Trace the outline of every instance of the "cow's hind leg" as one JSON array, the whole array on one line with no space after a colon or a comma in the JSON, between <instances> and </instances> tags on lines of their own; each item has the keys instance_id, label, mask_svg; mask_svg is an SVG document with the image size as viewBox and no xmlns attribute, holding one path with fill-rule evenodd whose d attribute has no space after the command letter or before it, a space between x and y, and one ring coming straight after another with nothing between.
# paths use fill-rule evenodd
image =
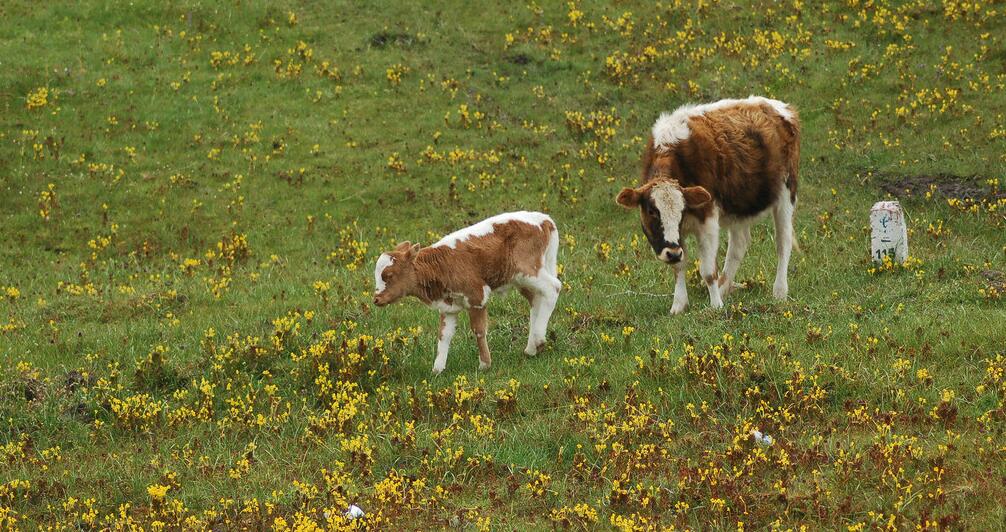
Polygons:
<instances>
[{"instance_id":1,"label":"cow's hind leg","mask_svg":"<svg viewBox=\"0 0 1006 532\"><path fill-rule=\"evenodd\" d=\"M793 237L794 233L793 222L794 205L788 190L784 190L775 205L773 211L775 226L775 235L777 255L777 272L773 288L773 296L779 300L785 300L788 296L788 266L793 244Z\"/></svg>"},{"instance_id":2,"label":"cow's hind leg","mask_svg":"<svg viewBox=\"0 0 1006 532\"><path fill-rule=\"evenodd\" d=\"M724 270L719 280L721 296L725 296L734 290L734 280L740 264L745 255L751 241L750 225L746 224L738 224L728 228L728 243L726 257L724 265Z\"/></svg>"},{"instance_id":3,"label":"cow's hind leg","mask_svg":"<svg viewBox=\"0 0 1006 532\"><path fill-rule=\"evenodd\" d=\"M719 287L719 277L717 273L717 262L716 258L719 241L719 226L718 221L714 216L705 221L697 236L699 251L699 270L704 282L706 283L710 299L710 306L715 309L722 308L723 304Z\"/></svg>"}]
</instances>

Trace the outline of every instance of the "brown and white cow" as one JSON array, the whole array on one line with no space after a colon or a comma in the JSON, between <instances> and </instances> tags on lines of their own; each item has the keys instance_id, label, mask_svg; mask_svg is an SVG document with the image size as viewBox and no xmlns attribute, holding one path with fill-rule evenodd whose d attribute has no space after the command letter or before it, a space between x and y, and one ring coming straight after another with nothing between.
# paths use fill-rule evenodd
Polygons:
<instances>
[{"instance_id":1,"label":"brown and white cow","mask_svg":"<svg viewBox=\"0 0 1006 532\"><path fill-rule=\"evenodd\" d=\"M378 307L390 304L406 296L413 296L440 312L440 332L433 372L439 375L445 368L450 344L456 329L457 316L463 309L468 311L479 349L480 369L487 369L492 362L486 338L487 322L486 306L491 294L516 287L531 305L529 335L525 353L535 355L545 341L547 326L562 286L557 274L558 231L555 222L543 213L523 211L498 215L448 235L429 247L422 248L409 242L400 243L395 249L380 256L375 269L376 288L374 302Z\"/></svg>"},{"instance_id":2,"label":"brown and white cow","mask_svg":"<svg viewBox=\"0 0 1006 532\"><path fill-rule=\"evenodd\" d=\"M788 296L787 269L793 243L792 217L796 202L800 145L800 127L797 112L792 106L777 100L752 96L745 99L727 99L703 105L685 105L670 113L663 113L654 124L650 140L644 154L641 184L636 188L624 188L617 196L617 203L627 208L640 207L643 230L658 258L676 268L676 280L672 315L684 311L688 303L685 275L686 269L684 235L697 236L700 272L707 285L712 308L722 308L722 296L732 291L734 277L750 242L750 226L765 212L771 211L774 217L778 263L773 293L778 300ZM722 275L718 274L716 264L720 226L728 230L728 247Z\"/></svg>"}]
</instances>

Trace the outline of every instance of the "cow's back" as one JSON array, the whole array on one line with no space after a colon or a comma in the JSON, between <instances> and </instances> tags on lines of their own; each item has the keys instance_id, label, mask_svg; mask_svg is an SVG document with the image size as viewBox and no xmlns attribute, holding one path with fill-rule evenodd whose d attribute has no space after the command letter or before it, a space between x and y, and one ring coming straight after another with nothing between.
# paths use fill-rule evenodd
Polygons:
<instances>
[{"instance_id":1,"label":"cow's back","mask_svg":"<svg viewBox=\"0 0 1006 532\"><path fill-rule=\"evenodd\" d=\"M773 106L766 103L749 104L745 103L692 116L688 121L690 133L688 137L672 146L674 173L682 186L700 185L708 189L725 213L737 217L754 216L766 210L776 202L780 193L789 193L795 201L799 145L799 122L794 110L785 118Z\"/></svg>"}]
</instances>

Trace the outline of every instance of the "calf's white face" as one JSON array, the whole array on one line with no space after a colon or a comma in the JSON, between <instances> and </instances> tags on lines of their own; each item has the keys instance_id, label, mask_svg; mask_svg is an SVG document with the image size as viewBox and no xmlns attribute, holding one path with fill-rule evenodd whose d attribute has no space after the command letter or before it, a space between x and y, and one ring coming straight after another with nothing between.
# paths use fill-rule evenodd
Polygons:
<instances>
[{"instance_id":1,"label":"calf's white face","mask_svg":"<svg viewBox=\"0 0 1006 532\"><path fill-rule=\"evenodd\" d=\"M387 253L383 253L378 259L375 270L375 295L378 295L384 291L386 287L386 284L382 276L385 269L392 264L393 260L391 256Z\"/></svg>"},{"instance_id":2,"label":"calf's white face","mask_svg":"<svg viewBox=\"0 0 1006 532\"><path fill-rule=\"evenodd\" d=\"M413 245L408 242L403 242L390 252L384 253L378 258L375 268L375 287L374 302L378 307L393 303L409 293L415 281L415 273L413 267L413 261L419 249L419 244Z\"/></svg>"}]
</instances>

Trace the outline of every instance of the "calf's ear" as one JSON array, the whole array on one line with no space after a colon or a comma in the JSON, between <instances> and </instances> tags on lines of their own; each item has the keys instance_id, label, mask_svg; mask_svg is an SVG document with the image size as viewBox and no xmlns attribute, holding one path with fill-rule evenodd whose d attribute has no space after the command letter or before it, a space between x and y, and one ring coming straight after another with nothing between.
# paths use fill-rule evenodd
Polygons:
<instances>
[{"instance_id":1,"label":"calf's ear","mask_svg":"<svg viewBox=\"0 0 1006 532\"><path fill-rule=\"evenodd\" d=\"M412 247L412 245L410 241L403 241L396 246L393 251L396 252L404 252Z\"/></svg>"},{"instance_id":2,"label":"calf's ear","mask_svg":"<svg viewBox=\"0 0 1006 532\"><path fill-rule=\"evenodd\" d=\"M626 208L634 208L639 206L641 194L638 190L626 187L622 189L616 198L616 203Z\"/></svg>"},{"instance_id":3,"label":"calf's ear","mask_svg":"<svg viewBox=\"0 0 1006 532\"><path fill-rule=\"evenodd\" d=\"M681 189L687 206L693 208L700 208L704 206L712 200L711 194L704 187L698 186L693 186Z\"/></svg>"},{"instance_id":4,"label":"calf's ear","mask_svg":"<svg viewBox=\"0 0 1006 532\"><path fill-rule=\"evenodd\" d=\"M407 258L412 259L410 258L414 258L421 248L421 244L417 243L411 246L408 250L406 254Z\"/></svg>"}]
</instances>

